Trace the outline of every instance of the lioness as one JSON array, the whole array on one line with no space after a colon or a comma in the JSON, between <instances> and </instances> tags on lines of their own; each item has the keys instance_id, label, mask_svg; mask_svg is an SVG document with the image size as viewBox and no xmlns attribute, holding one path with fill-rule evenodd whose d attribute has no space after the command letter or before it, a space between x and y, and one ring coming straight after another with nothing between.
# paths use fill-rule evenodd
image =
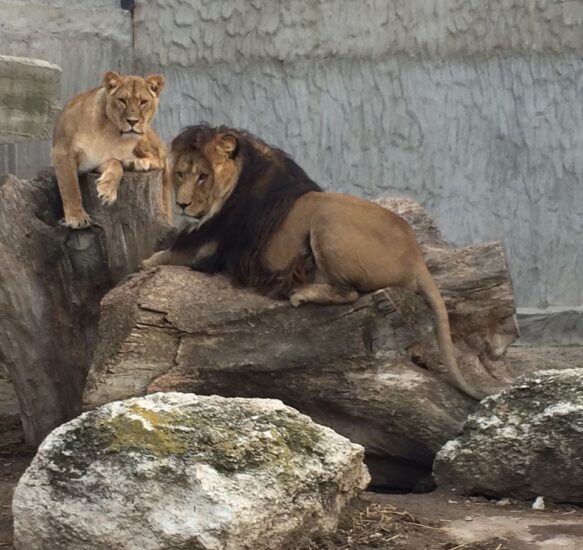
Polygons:
<instances>
[{"instance_id":1,"label":"lioness","mask_svg":"<svg viewBox=\"0 0 583 550\"><path fill-rule=\"evenodd\" d=\"M78 174L95 170L102 174L97 181L97 193L104 204L112 204L117 198L118 187L123 174L123 168L139 171L164 170L164 182L163 199L168 222L171 223L172 205L172 184L166 165L166 152L163 142L149 125L157 111L159 100L165 81L163 76L155 75L145 79L138 76L123 76L111 71L104 74L102 86L80 94L71 99L57 119L54 130L52 156L64 209L63 225L74 229L87 227L91 221L82 204Z\"/></svg>"},{"instance_id":2,"label":"lioness","mask_svg":"<svg viewBox=\"0 0 583 550\"><path fill-rule=\"evenodd\" d=\"M455 385L467 394L479 399L484 395L468 385L459 372L450 333L448 315L442 298L428 270L411 228L403 219L385 208L352 196L322 191L290 157L247 133L229 128L200 125L187 128L172 142L173 172L177 205L198 224L179 233L171 248L157 253L143 263L143 269L162 264L187 265L197 270L209 272L225 271L239 283L288 297L294 307L310 302L321 304L340 304L354 302L360 294L394 285L421 292L432 308L436 319L437 338L442 359Z\"/></svg>"}]
</instances>

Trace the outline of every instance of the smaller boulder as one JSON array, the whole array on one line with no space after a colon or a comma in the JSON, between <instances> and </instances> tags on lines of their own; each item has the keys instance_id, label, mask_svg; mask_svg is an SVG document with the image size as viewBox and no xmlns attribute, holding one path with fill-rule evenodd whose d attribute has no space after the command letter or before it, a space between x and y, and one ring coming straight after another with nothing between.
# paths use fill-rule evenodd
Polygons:
<instances>
[{"instance_id":1,"label":"smaller boulder","mask_svg":"<svg viewBox=\"0 0 583 550\"><path fill-rule=\"evenodd\" d=\"M53 431L44 442L16 488L13 503L16 549L23 550L125 550L195 549L200 550L272 550L287 548L302 537L333 532L344 503L366 488L370 478L363 461L364 449L277 400L211 397L177 393L158 393L144 397L115 402L86 413Z\"/></svg>"},{"instance_id":2,"label":"smaller boulder","mask_svg":"<svg viewBox=\"0 0 583 550\"><path fill-rule=\"evenodd\" d=\"M482 401L477 412L469 417L460 436L446 444L438 453L434 465L434 475L438 486L454 488L465 494L479 494L496 498L507 497L530 499L540 496L559 502L583 503L583 367L574 369L541 371L519 379L507 389Z\"/></svg>"}]
</instances>

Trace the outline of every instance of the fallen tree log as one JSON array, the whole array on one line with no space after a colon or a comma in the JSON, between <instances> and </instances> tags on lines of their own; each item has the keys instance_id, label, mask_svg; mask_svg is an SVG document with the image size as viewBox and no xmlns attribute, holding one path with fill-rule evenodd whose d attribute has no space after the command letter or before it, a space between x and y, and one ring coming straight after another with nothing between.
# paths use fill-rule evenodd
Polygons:
<instances>
[{"instance_id":1,"label":"fallen tree log","mask_svg":"<svg viewBox=\"0 0 583 550\"><path fill-rule=\"evenodd\" d=\"M154 251L165 228L162 206L161 174L157 172L125 175L120 187L120 196L112 207L103 206L96 195L95 173L82 178L83 201L94 222L90 228L83 230L70 230L59 225L62 209L55 178L50 171L35 180L22 181L11 175L0 178L0 367L7 371L16 391L25 438L29 445L37 445L54 428L79 413L84 382L96 342L99 303L104 294L126 275L136 270L141 260ZM14 422L5 415L6 426ZM0 417L0 433L5 429Z\"/></svg>"},{"instance_id":2,"label":"fallen tree log","mask_svg":"<svg viewBox=\"0 0 583 550\"><path fill-rule=\"evenodd\" d=\"M111 401L159 391L178 391L229 396L278 398L365 447L374 484L409 489L430 483L431 464L438 449L458 433L461 424L477 404L448 383L438 356L430 311L419 296L394 287L363 296L353 305L327 306L308 305L295 310L287 302L271 300L248 290L236 289L222 276L210 276L172 265L141 273L109 292L102 302L99 340L84 396L85 409ZM504 352L517 335L514 302L502 246L499 241L460 249L449 248L423 209L409 200L384 200L380 202L403 216L413 225L449 311L460 368L471 385L490 388L507 384L511 379Z\"/></svg>"}]
</instances>

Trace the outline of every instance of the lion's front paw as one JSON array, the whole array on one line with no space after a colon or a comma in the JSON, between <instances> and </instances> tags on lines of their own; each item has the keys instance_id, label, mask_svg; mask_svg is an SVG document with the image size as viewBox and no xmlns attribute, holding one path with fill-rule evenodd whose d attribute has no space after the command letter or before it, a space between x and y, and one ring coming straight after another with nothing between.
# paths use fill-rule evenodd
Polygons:
<instances>
[{"instance_id":1,"label":"lion's front paw","mask_svg":"<svg viewBox=\"0 0 583 550\"><path fill-rule=\"evenodd\" d=\"M140 265L140 271L144 271L156 266L157 264L154 262L152 262L152 257L142 261Z\"/></svg>"},{"instance_id":2,"label":"lion's front paw","mask_svg":"<svg viewBox=\"0 0 583 550\"><path fill-rule=\"evenodd\" d=\"M308 302L307 301L298 291L290 296L290 302L293 307L298 307Z\"/></svg>"},{"instance_id":3,"label":"lion's front paw","mask_svg":"<svg viewBox=\"0 0 583 550\"><path fill-rule=\"evenodd\" d=\"M140 266L140 270L144 271L157 266L160 265L160 253L155 253L150 257L142 261L141 265Z\"/></svg>"},{"instance_id":4,"label":"lion's front paw","mask_svg":"<svg viewBox=\"0 0 583 550\"><path fill-rule=\"evenodd\" d=\"M167 250L163 250L157 252L148 258L142 261L140 268L141 270L145 270L161 265L165 265L171 262L171 253Z\"/></svg>"},{"instance_id":5,"label":"lion's front paw","mask_svg":"<svg viewBox=\"0 0 583 550\"><path fill-rule=\"evenodd\" d=\"M119 183L116 177L106 172L100 176L97 181L97 194L102 203L106 205L111 205L116 201L117 197L118 185Z\"/></svg>"},{"instance_id":6,"label":"lion's front paw","mask_svg":"<svg viewBox=\"0 0 583 550\"><path fill-rule=\"evenodd\" d=\"M122 164L125 169L133 171L148 171L152 169L152 163L151 159L147 158L136 158L134 159L126 159L122 161Z\"/></svg>"},{"instance_id":7,"label":"lion's front paw","mask_svg":"<svg viewBox=\"0 0 583 550\"><path fill-rule=\"evenodd\" d=\"M83 210L78 213L74 215L65 215L65 218L60 220L59 223L62 226L67 227L73 229L81 229L89 227L92 223L91 219L87 213Z\"/></svg>"}]
</instances>

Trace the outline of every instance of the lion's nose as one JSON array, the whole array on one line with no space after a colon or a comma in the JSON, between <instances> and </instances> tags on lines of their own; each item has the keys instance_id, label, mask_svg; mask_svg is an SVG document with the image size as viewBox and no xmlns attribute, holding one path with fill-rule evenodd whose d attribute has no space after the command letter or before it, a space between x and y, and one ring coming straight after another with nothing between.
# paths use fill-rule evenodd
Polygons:
<instances>
[{"instance_id":1,"label":"lion's nose","mask_svg":"<svg viewBox=\"0 0 583 550\"><path fill-rule=\"evenodd\" d=\"M139 118L126 118L127 122L132 126L139 122Z\"/></svg>"},{"instance_id":2,"label":"lion's nose","mask_svg":"<svg viewBox=\"0 0 583 550\"><path fill-rule=\"evenodd\" d=\"M179 202L175 203L181 208L183 212L184 212L187 207L191 204L191 202L185 203Z\"/></svg>"}]
</instances>

